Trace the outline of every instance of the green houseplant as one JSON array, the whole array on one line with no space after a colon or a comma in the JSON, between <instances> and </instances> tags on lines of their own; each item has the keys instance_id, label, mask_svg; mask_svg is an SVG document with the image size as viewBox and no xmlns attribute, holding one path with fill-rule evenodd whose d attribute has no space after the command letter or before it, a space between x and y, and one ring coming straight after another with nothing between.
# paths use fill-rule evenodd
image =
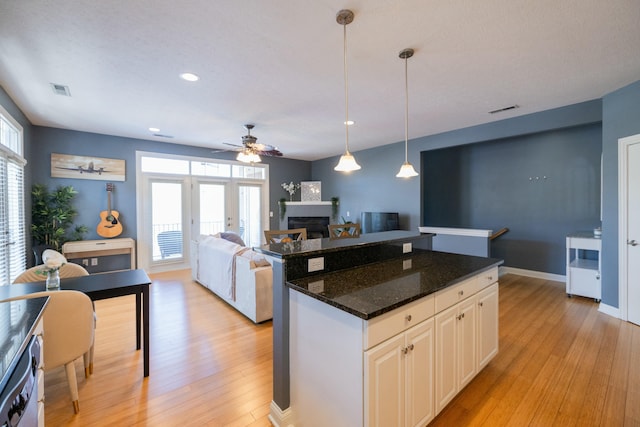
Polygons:
<instances>
[{"instance_id":1,"label":"green houseplant","mask_svg":"<svg viewBox=\"0 0 640 427\"><path fill-rule=\"evenodd\" d=\"M34 184L32 188L32 215L31 234L36 246L45 246L60 251L64 243L68 241L81 240L88 231L87 227L83 225L73 226L73 221L78 212L71 203L78 192L71 186L59 186L51 192L45 184Z\"/></svg>"}]
</instances>

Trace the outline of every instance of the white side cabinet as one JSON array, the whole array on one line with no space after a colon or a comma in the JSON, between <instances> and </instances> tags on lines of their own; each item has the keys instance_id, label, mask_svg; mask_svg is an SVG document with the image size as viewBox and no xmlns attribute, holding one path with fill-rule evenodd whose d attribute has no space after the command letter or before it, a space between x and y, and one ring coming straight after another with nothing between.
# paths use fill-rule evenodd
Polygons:
<instances>
[{"instance_id":1,"label":"white side cabinet","mask_svg":"<svg viewBox=\"0 0 640 427\"><path fill-rule=\"evenodd\" d=\"M601 239L594 237L593 232L577 232L566 237L566 292L568 296L577 295L592 298L598 303L601 299Z\"/></svg>"}]
</instances>

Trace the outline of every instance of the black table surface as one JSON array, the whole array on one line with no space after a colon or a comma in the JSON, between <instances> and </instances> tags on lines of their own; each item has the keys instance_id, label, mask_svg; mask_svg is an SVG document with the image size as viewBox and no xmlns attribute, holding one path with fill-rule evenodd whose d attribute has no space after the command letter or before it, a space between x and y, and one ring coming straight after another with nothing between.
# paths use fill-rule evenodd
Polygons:
<instances>
[{"instance_id":1,"label":"black table surface","mask_svg":"<svg viewBox=\"0 0 640 427\"><path fill-rule=\"evenodd\" d=\"M70 278L62 278L60 281L60 289L65 290L76 290L86 293L92 300L96 300L131 294L131 288L150 284L151 280L143 269L129 270L95 274ZM15 284L4 286L0 286L0 301L6 299L22 296L27 294L46 290L44 281L27 283Z\"/></svg>"}]
</instances>

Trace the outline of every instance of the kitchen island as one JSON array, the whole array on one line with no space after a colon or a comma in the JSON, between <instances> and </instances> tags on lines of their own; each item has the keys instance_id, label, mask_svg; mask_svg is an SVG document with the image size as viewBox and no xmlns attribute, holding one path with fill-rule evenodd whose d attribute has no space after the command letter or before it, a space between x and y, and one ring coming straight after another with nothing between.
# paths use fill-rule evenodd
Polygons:
<instances>
[{"instance_id":1,"label":"kitchen island","mask_svg":"<svg viewBox=\"0 0 640 427\"><path fill-rule=\"evenodd\" d=\"M270 419L274 425L327 425L364 426L391 419L394 425L405 425L405 420L418 419L410 411L435 413L433 407L442 408L497 351L497 270L500 260L443 253L431 251L431 235L401 231L366 234L362 238L333 241L321 239L264 246L259 250L269 256L274 268L274 400L271 406ZM476 343L479 318L496 324L486 340ZM461 360L462 368L472 368L472 374L460 377L456 354L468 355ZM412 384L425 389L409 395L402 390ZM479 346L489 355L482 363L477 360ZM486 296L481 305L487 306L486 315L480 315L475 308ZM395 347L377 361L375 349L385 354L392 342ZM435 357L437 349L448 354L446 359ZM379 412L379 419L372 418L367 412L374 409ZM418 379L405 372L412 365ZM434 380L434 373L439 369L444 374ZM369 393L370 386L379 387L377 392ZM380 376L371 375L371 369L380 371ZM409 401L413 402L413 409L407 410ZM433 328L439 328L443 331L437 335ZM413 342L415 332L420 339ZM428 382L421 380L427 374ZM451 318L465 321L452 322Z\"/></svg>"}]
</instances>

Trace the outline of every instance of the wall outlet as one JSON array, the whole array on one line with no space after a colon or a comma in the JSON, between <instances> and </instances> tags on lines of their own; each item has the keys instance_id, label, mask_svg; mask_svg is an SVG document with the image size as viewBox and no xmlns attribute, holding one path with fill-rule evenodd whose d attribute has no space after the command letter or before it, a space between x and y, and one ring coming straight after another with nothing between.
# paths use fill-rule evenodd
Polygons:
<instances>
[{"instance_id":1,"label":"wall outlet","mask_svg":"<svg viewBox=\"0 0 640 427\"><path fill-rule=\"evenodd\" d=\"M408 243L403 243L403 253L408 253L412 252L412 243L410 242Z\"/></svg>"},{"instance_id":2,"label":"wall outlet","mask_svg":"<svg viewBox=\"0 0 640 427\"><path fill-rule=\"evenodd\" d=\"M324 257L320 257L316 258L312 258L308 259L308 272L312 272L319 271L324 269Z\"/></svg>"},{"instance_id":3,"label":"wall outlet","mask_svg":"<svg viewBox=\"0 0 640 427\"><path fill-rule=\"evenodd\" d=\"M272 218L273 216L273 211L270 211L269 213L269 217Z\"/></svg>"},{"instance_id":4,"label":"wall outlet","mask_svg":"<svg viewBox=\"0 0 640 427\"><path fill-rule=\"evenodd\" d=\"M87 259L82 259L82 265L85 266L89 266L89 260Z\"/></svg>"},{"instance_id":5,"label":"wall outlet","mask_svg":"<svg viewBox=\"0 0 640 427\"><path fill-rule=\"evenodd\" d=\"M98 258L91 258L91 266L97 266L98 264Z\"/></svg>"},{"instance_id":6,"label":"wall outlet","mask_svg":"<svg viewBox=\"0 0 640 427\"><path fill-rule=\"evenodd\" d=\"M410 259L405 259L407 260L403 260L403 270L407 270L412 268L412 260Z\"/></svg>"}]
</instances>

